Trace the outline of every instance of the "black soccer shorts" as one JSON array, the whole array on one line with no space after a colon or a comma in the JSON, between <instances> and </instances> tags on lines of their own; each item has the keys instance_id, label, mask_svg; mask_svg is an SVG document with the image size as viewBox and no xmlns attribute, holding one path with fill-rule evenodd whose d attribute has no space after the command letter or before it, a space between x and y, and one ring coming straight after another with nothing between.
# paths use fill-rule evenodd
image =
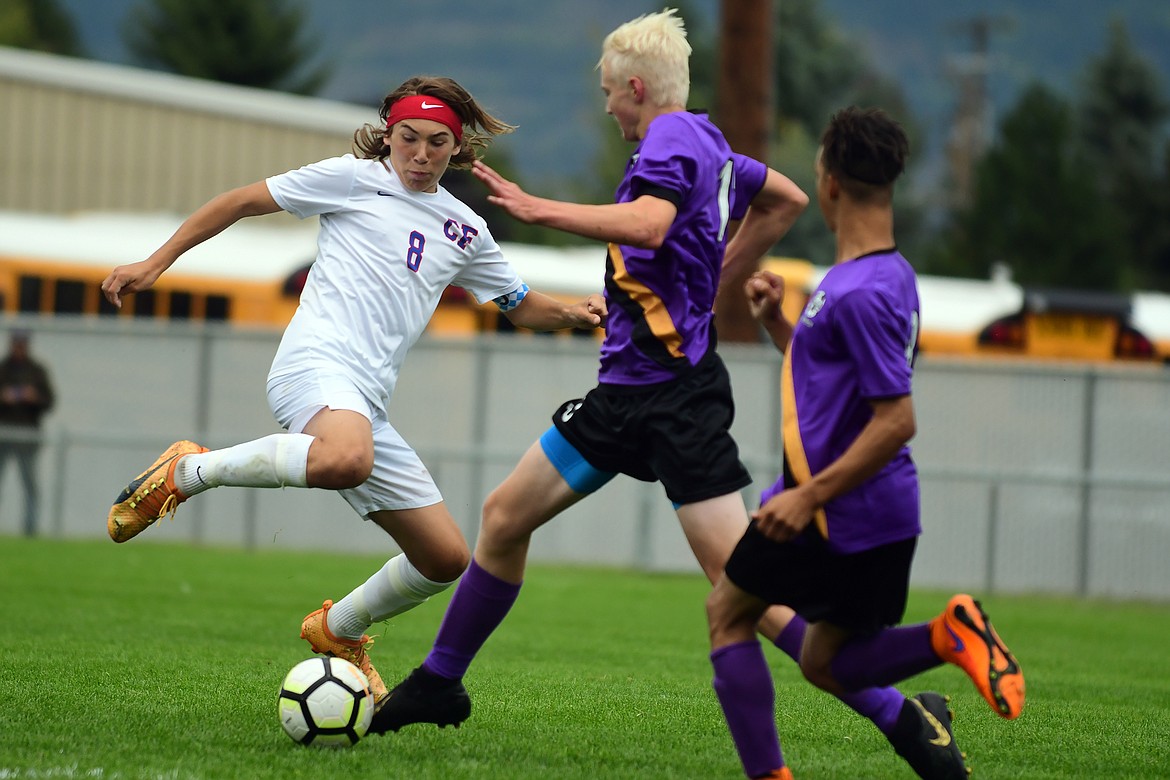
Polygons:
<instances>
[{"instance_id":1,"label":"black soccer shorts","mask_svg":"<svg viewBox=\"0 0 1170 780\"><path fill-rule=\"evenodd\" d=\"M668 498L677 506L737 492L751 483L751 477L739 458L737 446L729 431L735 413L728 373L717 353L710 352L698 365L678 379L649 386L599 385L581 399L568 400L553 416L553 424L579 453L596 469L623 473L643 481L661 481Z\"/></svg>"},{"instance_id":2,"label":"black soccer shorts","mask_svg":"<svg viewBox=\"0 0 1170 780\"><path fill-rule=\"evenodd\" d=\"M774 542L760 533L754 520L734 550L725 568L727 577L738 587L771 604L786 604L809 622L825 621L842 628L862 634L868 634L902 622L907 602L911 565L918 537L890 543L857 553L843 554L833 552L812 524L797 539L783 543Z\"/></svg>"}]
</instances>

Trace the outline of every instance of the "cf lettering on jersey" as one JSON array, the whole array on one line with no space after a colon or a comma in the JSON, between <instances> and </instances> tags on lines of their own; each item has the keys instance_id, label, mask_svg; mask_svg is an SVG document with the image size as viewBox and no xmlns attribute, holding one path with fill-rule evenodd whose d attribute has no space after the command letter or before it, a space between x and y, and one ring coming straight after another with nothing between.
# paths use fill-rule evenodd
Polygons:
<instances>
[{"instance_id":1,"label":"cf lettering on jersey","mask_svg":"<svg viewBox=\"0 0 1170 780\"><path fill-rule=\"evenodd\" d=\"M459 223L452 219L448 219L445 223L443 228L445 237L449 240L456 243L460 249L466 249L469 244L478 234L478 230L468 225Z\"/></svg>"},{"instance_id":2,"label":"cf lettering on jersey","mask_svg":"<svg viewBox=\"0 0 1170 780\"><path fill-rule=\"evenodd\" d=\"M562 421L567 422L572 418L576 411L582 407L583 402L579 401L569 401L566 405L564 410L561 415Z\"/></svg>"}]
</instances>

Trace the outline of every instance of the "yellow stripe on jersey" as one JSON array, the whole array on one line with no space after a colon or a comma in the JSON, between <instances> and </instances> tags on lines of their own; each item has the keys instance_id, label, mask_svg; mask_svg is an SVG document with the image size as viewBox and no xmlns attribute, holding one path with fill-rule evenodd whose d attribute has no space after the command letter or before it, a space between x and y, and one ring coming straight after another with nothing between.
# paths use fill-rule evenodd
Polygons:
<instances>
[{"instance_id":1,"label":"yellow stripe on jersey","mask_svg":"<svg viewBox=\"0 0 1170 780\"><path fill-rule=\"evenodd\" d=\"M668 351L675 358L686 357L681 348L682 339L662 300L641 282L630 275L626 267L619 246L610 242L608 248L610 259L614 268L612 280L641 309L644 318L652 334Z\"/></svg>"},{"instance_id":2,"label":"yellow stripe on jersey","mask_svg":"<svg viewBox=\"0 0 1170 780\"><path fill-rule=\"evenodd\" d=\"M782 366L781 384L782 422L782 437L784 456L788 464L789 470L799 485L811 481L812 477L800 432L792 369L793 344L790 340ZM814 511L814 520L822 536L828 540L827 515L822 507Z\"/></svg>"}]
</instances>

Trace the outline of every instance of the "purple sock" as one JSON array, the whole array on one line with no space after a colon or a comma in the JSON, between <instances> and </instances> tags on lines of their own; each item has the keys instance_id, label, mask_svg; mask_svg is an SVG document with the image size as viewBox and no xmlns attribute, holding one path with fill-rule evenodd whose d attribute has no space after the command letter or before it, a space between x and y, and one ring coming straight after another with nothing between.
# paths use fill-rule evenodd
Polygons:
<instances>
[{"instance_id":1,"label":"purple sock","mask_svg":"<svg viewBox=\"0 0 1170 780\"><path fill-rule=\"evenodd\" d=\"M774 643L778 648L799 664L800 656L807 625L806 621L799 615L794 614L789 622L777 637Z\"/></svg>"},{"instance_id":2,"label":"purple sock","mask_svg":"<svg viewBox=\"0 0 1170 780\"><path fill-rule=\"evenodd\" d=\"M872 636L847 642L841 648L832 662L832 673L841 685L852 690L876 686L889 685L941 665L942 661L931 647L929 624L922 624L885 629Z\"/></svg>"},{"instance_id":3,"label":"purple sock","mask_svg":"<svg viewBox=\"0 0 1170 780\"><path fill-rule=\"evenodd\" d=\"M521 586L504 581L481 568L473 559L458 585L446 611L431 651L422 665L429 672L448 679L461 679L483 644L504 619L518 596Z\"/></svg>"},{"instance_id":4,"label":"purple sock","mask_svg":"<svg viewBox=\"0 0 1170 780\"><path fill-rule=\"evenodd\" d=\"M775 723L775 692L769 669L758 641L749 641L726 646L713 651L710 656L714 671L713 685L746 775L750 777L760 777L784 766Z\"/></svg>"},{"instance_id":5,"label":"purple sock","mask_svg":"<svg viewBox=\"0 0 1170 780\"><path fill-rule=\"evenodd\" d=\"M859 714L873 722L880 731L888 737L893 730L906 698L896 689L889 687L869 688L850 692L839 697L842 702ZM807 627L806 620L795 614L778 636L775 642L776 646L798 663L804 636Z\"/></svg>"}]
</instances>

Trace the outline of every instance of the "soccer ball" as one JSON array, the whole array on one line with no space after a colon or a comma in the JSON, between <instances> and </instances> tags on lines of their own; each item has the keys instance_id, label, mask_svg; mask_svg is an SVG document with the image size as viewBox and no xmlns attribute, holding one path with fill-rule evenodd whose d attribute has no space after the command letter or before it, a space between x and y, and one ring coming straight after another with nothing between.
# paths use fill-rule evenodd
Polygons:
<instances>
[{"instance_id":1,"label":"soccer ball","mask_svg":"<svg viewBox=\"0 0 1170 780\"><path fill-rule=\"evenodd\" d=\"M346 660L334 657L317 656L300 662L291 669L284 679L279 693L278 708L281 725L290 738L302 745L344 747L356 744L367 731L374 713L374 699L369 690L368 680L358 667Z\"/></svg>"}]
</instances>

